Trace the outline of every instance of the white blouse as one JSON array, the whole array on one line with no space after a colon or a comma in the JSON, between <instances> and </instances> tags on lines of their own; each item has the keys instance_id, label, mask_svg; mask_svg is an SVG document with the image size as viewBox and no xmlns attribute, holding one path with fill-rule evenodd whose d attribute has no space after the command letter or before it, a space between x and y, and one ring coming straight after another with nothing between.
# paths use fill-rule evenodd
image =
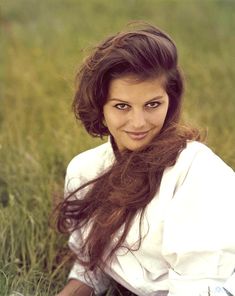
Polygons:
<instances>
[{"instance_id":1,"label":"white blouse","mask_svg":"<svg viewBox=\"0 0 235 296\"><path fill-rule=\"evenodd\" d=\"M174 296L235 295L235 233L235 172L228 166L204 144L197 142L189 142L186 147L180 154L175 165L165 170L162 179L160 188L146 209L141 231L143 238L140 248L136 250L135 246L138 246L139 230L139 215L135 219L124 244L135 250L129 251L125 248L119 248L111 262L106 262L105 274L101 272L96 276L91 272L84 276L84 269L76 261L68 277L79 279L95 289L96 295L106 290L111 277L131 291L140 296ZM109 142L84 152L73 158L68 167L65 183L65 195L77 188L85 182L94 178L109 168L114 162L115 158L111 144ZM82 239L81 231L77 230L70 235L69 246L76 254L79 250L79 245ZM87 189L83 189L80 195L84 195ZM224 288L231 293L227 294Z\"/></svg>"}]
</instances>

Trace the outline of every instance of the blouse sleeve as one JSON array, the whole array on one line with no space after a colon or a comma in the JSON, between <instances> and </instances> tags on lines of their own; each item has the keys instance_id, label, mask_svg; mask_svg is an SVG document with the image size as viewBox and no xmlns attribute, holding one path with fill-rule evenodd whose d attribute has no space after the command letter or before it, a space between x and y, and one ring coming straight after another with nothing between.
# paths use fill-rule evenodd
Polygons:
<instances>
[{"instance_id":1,"label":"blouse sleeve","mask_svg":"<svg viewBox=\"0 0 235 296\"><path fill-rule=\"evenodd\" d=\"M68 279L76 279L84 283L94 289L96 295L102 294L102 293L108 289L109 283L109 279L102 270L98 269L96 273L95 273L91 271L85 271L84 267L76 260L69 274ZM74 231L71 235L69 241L69 246L70 248L75 254L78 253L78 247L81 239L80 232L78 231Z\"/></svg>"},{"instance_id":2,"label":"blouse sleeve","mask_svg":"<svg viewBox=\"0 0 235 296\"><path fill-rule=\"evenodd\" d=\"M235 295L235 275L233 274L235 267L235 175L233 170L229 167L218 157L210 149L200 151L196 155L182 181L175 191L174 197L171 202L164 221L163 244L162 248L164 256L170 267L169 274L169 296ZM224 287L232 294L227 294L223 288Z\"/></svg>"},{"instance_id":3,"label":"blouse sleeve","mask_svg":"<svg viewBox=\"0 0 235 296\"><path fill-rule=\"evenodd\" d=\"M90 271L86 272L84 267L76 260L69 274L68 279L76 279L84 283L94 289L95 294L98 295L102 293L107 289L109 284L109 280L107 276L100 270L95 273ZM64 196L66 197L80 186L86 182L86 178L82 176L79 172L82 164L79 166L79 158L77 157L71 161L68 167L65 179L65 183ZM70 236L68 244L70 249L76 254L79 254L79 245L81 244L82 238L81 232L79 229L72 232ZM81 198L86 192L88 188L84 188L77 194L75 198Z\"/></svg>"}]
</instances>

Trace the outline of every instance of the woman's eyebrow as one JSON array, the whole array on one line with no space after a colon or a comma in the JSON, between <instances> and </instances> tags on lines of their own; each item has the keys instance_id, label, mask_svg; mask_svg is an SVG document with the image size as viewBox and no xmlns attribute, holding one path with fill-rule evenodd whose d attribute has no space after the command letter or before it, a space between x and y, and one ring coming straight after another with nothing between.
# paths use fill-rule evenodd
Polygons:
<instances>
[{"instance_id":1,"label":"woman's eyebrow","mask_svg":"<svg viewBox=\"0 0 235 296\"><path fill-rule=\"evenodd\" d=\"M125 103L129 103L127 101L117 98L110 98L107 100L112 101L117 101Z\"/></svg>"},{"instance_id":2,"label":"woman's eyebrow","mask_svg":"<svg viewBox=\"0 0 235 296\"><path fill-rule=\"evenodd\" d=\"M119 98L110 98L107 100L112 101L118 101L124 103L128 103L129 105L129 102ZM153 102L151 101L162 99L163 97L163 95L159 96L157 96L145 102L146 103Z\"/></svg>"},{"instance_id":3,"label":"woman's eyebrow","mask_svg":"<svg viewBox=\"0 0 235 296\"><path fill-rule=\"evenodd\" d=\"M157 100L163 99L164 96L162 95L158 96L157 96L145 102L147 103Z\"/></svg>"}]
</instances>

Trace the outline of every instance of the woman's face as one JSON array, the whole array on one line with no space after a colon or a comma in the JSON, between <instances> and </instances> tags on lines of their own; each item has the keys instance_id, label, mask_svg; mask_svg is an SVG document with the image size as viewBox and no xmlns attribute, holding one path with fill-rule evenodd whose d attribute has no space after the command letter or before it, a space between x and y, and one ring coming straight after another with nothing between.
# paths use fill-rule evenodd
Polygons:
<instances>
[{"instance_id":1,"label":"woman's face","mask_svg":"<svg viewBox=\"0 0 235 296\"><path fill-rule=\"evenodd\" d=\"M122 151L126 149L133 151L142 148L152 140L160 131L164 123L166 117L169 104L169 98L163 86L163 79L158 78L142 81L138 81L132 76L125 77L112 80L110 84L107 101L103 107L104 119L110 133L113 137L119 150Z\"/></svg>"}]
</instances>

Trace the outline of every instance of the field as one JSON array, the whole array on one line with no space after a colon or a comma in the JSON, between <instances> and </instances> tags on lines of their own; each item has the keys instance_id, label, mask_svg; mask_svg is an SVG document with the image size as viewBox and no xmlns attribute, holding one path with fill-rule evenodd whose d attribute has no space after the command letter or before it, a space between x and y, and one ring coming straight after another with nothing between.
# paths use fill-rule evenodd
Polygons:
<instances>
[{"instance_id":1,"label":"field","mask_svg":"<svg viewBox=\"0 0 235 296\"><path fill-rule=\"evenodd\" d=\"M160 27L170 34L176 42L179 50L181 68L183 68L186 82L184 119L208 132L208 145L231 166L235 169L235 98L234 93L235 59L234 55L235 39L235 2L227 0L145 0L86 0L0 0L0 11L0 238L0 296L9 296L12 291L18 291L27 296L51 296L56 294L65 283L69 265L62 260L60 255L66 245L67 238L59 235L49 224L51 211L56 199L63 195L63 183L66 167L70 159L78 153L99 143L99 139L90 138L76 122L71 110L74 87L74 77L80 62L95 43L110 34L124 28L128 22L135 20L144 20Z\"/></svg>"}]
</instances>

